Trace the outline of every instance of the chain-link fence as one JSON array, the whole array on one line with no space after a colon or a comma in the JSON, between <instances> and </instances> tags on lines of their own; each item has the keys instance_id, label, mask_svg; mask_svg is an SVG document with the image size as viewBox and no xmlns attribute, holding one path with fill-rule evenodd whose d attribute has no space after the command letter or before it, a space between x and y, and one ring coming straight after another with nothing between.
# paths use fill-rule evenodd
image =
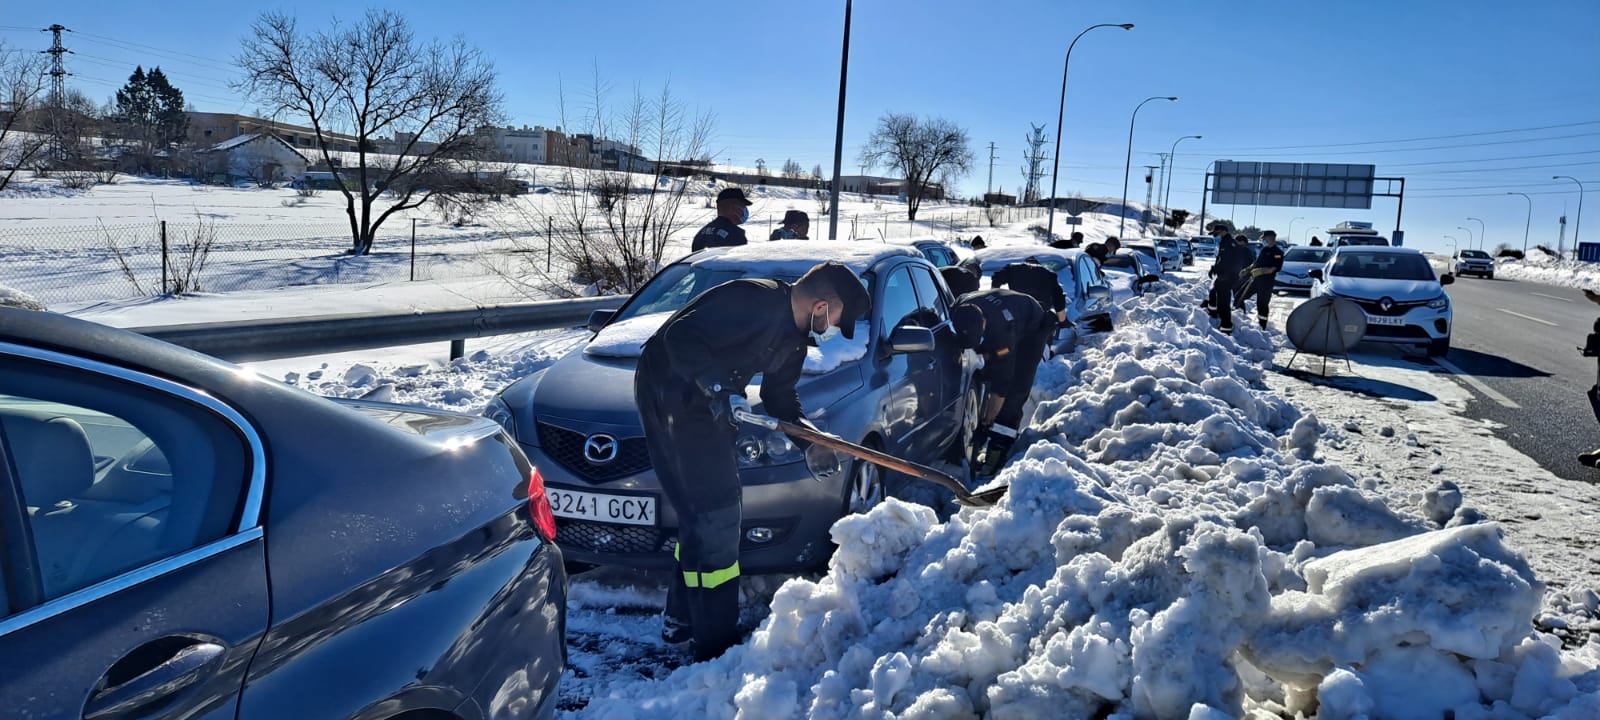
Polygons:
<instances>
[{"instance_id":1,"label":"chain-link fence","mask_svg":"<svg viewBox=\"0 0 1600 720\"><path fill-rule=\"evenodd\" d=\"M385 232L370 255L355 258L346 251L352 244L349 226L341 222L302 224L220 222L201 218L183 221L155 221L134 224L0 229L0 283L26 292L52 307L180 293L249 291L298 286L402 280L422 280L481 275L485 271L469 260L479 243L495 243L498 232L405 224Z\"/></svg>"}]
</instances>

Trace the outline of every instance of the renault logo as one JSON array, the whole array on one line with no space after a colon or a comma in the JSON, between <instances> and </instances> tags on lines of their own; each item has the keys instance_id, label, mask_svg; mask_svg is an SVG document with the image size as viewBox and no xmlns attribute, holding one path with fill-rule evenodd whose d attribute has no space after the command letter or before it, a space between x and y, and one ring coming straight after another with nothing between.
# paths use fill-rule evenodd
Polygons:
<instances>
[{"instance_id":1,"label":"renault logo","mask_svg":"<svg viewBox=\"0 0 1600 720\"><path fill-rule=\"evenodd\" d=\"M1380 298L1379 305L1380 309L1386 312L1390 311L1394 305L1394 299L1387 297Z\"/></svg>"},{"instance_id":2,"label":"renault logo","mask_svg":"<svg viewBox=\"0 0 1600 720\"><path fill-rule=\"evenodd\" d=\"M601 433L589 436L584 445L584 457L590 462L596 464L605 464L615 459L618 453L619 447L617 439L610 435Z\"/></svg>"}]
</instances>

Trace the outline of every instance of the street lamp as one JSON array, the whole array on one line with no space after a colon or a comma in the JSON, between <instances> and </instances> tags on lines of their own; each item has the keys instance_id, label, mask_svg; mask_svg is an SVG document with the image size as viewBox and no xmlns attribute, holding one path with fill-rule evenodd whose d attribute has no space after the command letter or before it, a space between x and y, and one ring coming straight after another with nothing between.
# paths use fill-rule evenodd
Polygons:
<instances>
[{"instance_id":1,"label":"street lamp","mask_svg":"<svg viewBox=\"0 0 1600 720\"><path fill-rule=\"evenodd\" d=\"M1129 138L1125 163L1125 172L1121 207L1118 238L1123 237L1126 222L1127 198L1127 191L1129 176L1131 169L1131 149L1135 124L1138 112L1147 103L1156 100L1176 101L1178 97L1153 96L1141 102L1135 109L1130 120Z\"/></svg>"},{"instance_id":2,"label":"street lamp","mask_svg":"<svg viewBox=\"0 0 1600 720\"><path fill-rule=\"evenodd\" d=\"M1579 233L1581 229L1581 216L1582 212L1584 188L1582 182L1571 176L1553 176L1553 179L1568 179L1578 184L1580 189L1578 209L1574 230L1574 247L1576 248L1578 243Z\"/></svg>"},{"instance_id":3,"label":"street lamp","mask_svg":"<svg viewBox=\"0 0 1600 720\"><path fill-rule=\"evenodd\" d=\"M1055 145L1055 155L1053 163L1051 192L1047 228L1047 241L1053 241L1053 223L1056 201L1056 194L1060 153L1065 94L1071 52L1078 39L1091 30L1104 27L1120 27L1126 30L1133 30L1134 24L1099 24L1093 25L1079 33L1069 45L1063 68L1063 79L1058 112L1057 135Z\"/></svg>"},{"instance_id":4,"label":"street lamp","mask_svg":"<svg viewBox=\"0 0 1600 720\"><path fill-rule=\"evenodd\" d=\"M1287 232L1286 233L1286 244L1292 243L1292 232L1293 224L1297 221L1305 218L1302 216L1291 219L1289 223Z\"/></svg>"},{"instance_id":5,"label":"street lamp","mask_svg":"<svg viewBox=\"0 0 1600 720\"><path fill-rule=\"evenodd\" d=\"M1469 248L1474 247L1474 241L1475 243L1473 232L1469 229L1459 225L1457 229L1467 231L1469 235Z\"/></svg>"},{"instance_id":6,"label":"street lamp","mask_svg":"<svg viewBox=\"0 0 1600 720\"><path fill-rule=\"evenodd\" d=\"M1456 257L1459 253L1458 245L1454 236L1449 236L1447 235L1443 238L1450 241L1452 248L1452 258Z\"/></svg>"},{"instance_id":7,"label":"street lamp","mask_svg":"<svg viewBox=\"0 0 1600 720\"><path fill-rule=\"evenodd\" d=\"M1175 151L1178 144L1185 139L1202 139L1201 135L1179 137L1172 145L1168 158L1171 163L1171 168L1167 174L1166 179L1165 187L1161 204L1170 215L1170 189L1172 182L1172 177L1175 173L1176 160Z\"/></svg>"},{"instance_id":8,"label":"street lamp","mask_svg":"<svg viewBox=\"0 0 1600 720\"><path fill-rule=\"evenodd\" d=\"M1483 249L1486 244L1486 224L1480 219L1470 217L1466 219L1470 221L1477 221L1480 225L1480 231L1478 237L1478 249Z\"/></svg>"},{"instance_id":9,"label":"street lamp","mask_svg":"<svg viewBox=\"0 0 1600 720\"><path fill-rule=\"evenodd\" d=\"M1311 233L1317 230L1317 228L1313 227L1307 229L1303 236L1306 243L1309 243L1309 238L1311 237Z\"/></svg>"},{"instance_id":10,"label":"street lamp","mask_svg":"<svg viewBox=\"0 0 1600 720\"><path fill-rule=\"evenodd\" d=\"M1531 225L1531 214L1532 206L1531 197L1525 193L1508 191L1507 195L1520 195L1528 202L1528 208L1527 219L1525 223L1525 235L1523 249L1524 256L1526 255L1528 244L1528 236Z\"/></svg>"}]
</instances>

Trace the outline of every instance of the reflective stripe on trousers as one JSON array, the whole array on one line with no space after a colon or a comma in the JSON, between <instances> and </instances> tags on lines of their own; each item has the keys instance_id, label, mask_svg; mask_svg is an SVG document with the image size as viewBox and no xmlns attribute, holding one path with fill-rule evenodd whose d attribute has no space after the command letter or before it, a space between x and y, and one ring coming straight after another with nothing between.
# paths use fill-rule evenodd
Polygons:
<instances>
[{"instance_id":1,"label":"reflective stripe on trousers","mask_svg":"<svg viewBox=\"0 0 1600 720\"><path fill-rule=\"evenodd\" d=\"M740 576L740 566L736 560L731 566L708 572L701 572L683 571L685 585L689 588L696 588L713 589L727 582ZM675 560L679 560L681 566L681 545L675 545L674 552Z\"/></svg>"}]
</instances>

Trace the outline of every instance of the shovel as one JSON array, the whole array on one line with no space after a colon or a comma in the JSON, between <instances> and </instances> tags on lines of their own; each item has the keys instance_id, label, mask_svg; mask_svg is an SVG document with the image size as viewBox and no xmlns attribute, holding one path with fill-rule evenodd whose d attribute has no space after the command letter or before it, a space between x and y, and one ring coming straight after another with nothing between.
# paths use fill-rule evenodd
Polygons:
<instances>
[{"instance_id":1,"label":"shovel","mask_svg":"<svg viewBox=\"0 0 1600 720\"><path fill-rule=\"evenodd\" d=\"M976 493L971 492L957 479L940 471L844 440L839 437L789 422L743 410L735 410L734 417L739 421L783 432L791 437L829 448L881 467L908 475L944 488L955 494L958 503L965 506L986 508L993 506L1005 493L1008 487L1002 486Z\"/></svg>"}]
</instances>

